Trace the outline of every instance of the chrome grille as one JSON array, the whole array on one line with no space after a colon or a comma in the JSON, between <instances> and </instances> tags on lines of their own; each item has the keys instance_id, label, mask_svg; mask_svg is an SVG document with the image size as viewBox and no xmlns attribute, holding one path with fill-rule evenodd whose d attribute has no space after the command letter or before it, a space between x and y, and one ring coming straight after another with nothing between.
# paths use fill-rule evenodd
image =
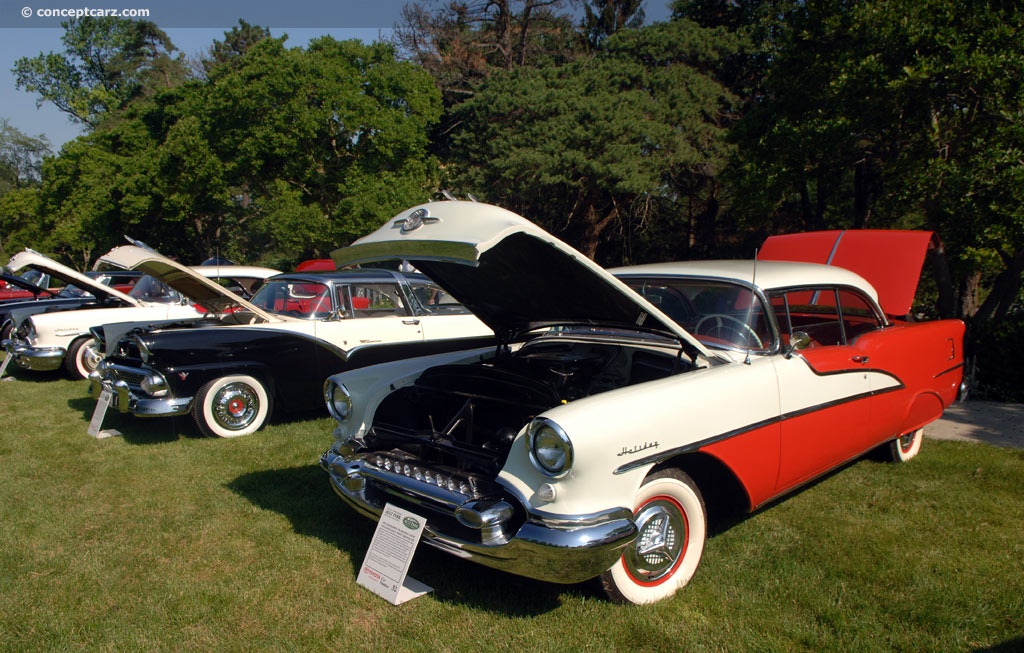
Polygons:
<instances>
[{"instance_id":1,"label":"chrome grille","mask_svg":"<svg viewBox=\"0 0 1024 653\"><path fill-rule=\"evenodd\" d=\"M109 364L105 366L103 373L104 379L110 381L122 381L132 387L138 388L147 375L146 371L141 369L118 365Z\"/></svg>"}]
</instances>

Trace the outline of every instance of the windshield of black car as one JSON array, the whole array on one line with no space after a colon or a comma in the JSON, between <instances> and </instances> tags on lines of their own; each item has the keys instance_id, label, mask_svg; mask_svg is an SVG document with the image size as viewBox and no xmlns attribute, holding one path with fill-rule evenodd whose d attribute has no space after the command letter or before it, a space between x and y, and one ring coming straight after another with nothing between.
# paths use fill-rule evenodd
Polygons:
<instances>
[{"instance_id":1,"label":"windshield of black car","mask_svg":"<svg viewBox=\"0 0 1024 653\"><path fill-rule=\"evenodd\" d=\"M328 317L337 307L337 302L331 291L331 287L325 283L303 280L270 280L257 291L250 301L254 305L270 313L286 316L307 319L322 319Z\"/></svg>"},{"instance_id":2,"label":"windshield of black car","mask_svg":"<svg viewBox=\"0 0 1024 653\"><path fill-rule=\"evenodd\" d=\"M129 294L134 298L142 301L166 304L179 304L184 302L183 296L169 286L157 279L148 275L145 275L139 279Z\"/></svg>"},{"instance_id":3,"label":"windshield of black car","mask_svg":"<svg viewBox=\"0 0 1024 653\"><path fill-rule=\"evenodd\" d=\"M623 277L623 281L705 345L709 347L761 351L767 351L772 345L772 336L761 299L747 287L727 280L673 277L646 278L642 277Z\"/></svg>"}]
</instances>

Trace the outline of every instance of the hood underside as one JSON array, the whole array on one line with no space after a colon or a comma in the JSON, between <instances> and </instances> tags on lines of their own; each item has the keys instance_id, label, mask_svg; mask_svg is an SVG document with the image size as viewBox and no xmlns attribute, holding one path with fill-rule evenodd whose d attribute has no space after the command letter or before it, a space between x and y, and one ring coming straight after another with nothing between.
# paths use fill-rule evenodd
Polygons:
<instances>
[{"instance_id":1,"label":"hood underside","mask_svg":"<svg viewBox=\"0 0 1024 653\"><path fill-rule=\"evenodd\" d=\"M31 249L27 249L14 255L10 260L7 267L16 274L21 270L28 268L39 270L48 273L52 277L73 285L92 294L99 299L115 297L125 302L129 305L138 305L138 301L124 293L113 288L99 283L89 277L51 259Z\"/></svg>"},{"instance_id":2,"label":"hood underside","mask_svg":"<svg viewBox=\"0 0 1024 653\"><path fill-rule=\"evenodd\" d=\"M255 315L260 322L273 321L277 319L217 283L174 261L152 250L134 245L128 245L115 248L100 258L100 262L125 269L138 270L161 281L210 312L221 313L231 309L238 308L248 311Z\"/></svg>"},{"instance_id":3,"label":"hood underside","mask_svg":"<svg viewBox=\"0 0 1024 653\"><path fill-rule=\"evenodd\" d=\"M910 312L927 251L940 245L937 235L928 231L876 230L835 230L773 236L766 239L757 257L762 260L794 261L820 263L845 268L859 274L871 283L878 293L880 306L889 316L903 316Z\"/></svg>"},{"instance_id":4,"label":"hood underside","mask_svg":"<svg viewBox=\"0 0 1024 653\"><path fill-rule=\"evenodd\" d=\"M505 340L534 329L557 325L579 325L656 332L682 341L691 355L708 353L689 334L643 298L591 260L522 217L498 207L474 202L449 201L426 204L404 211L373 233L331 254L339 267L382 260L406 260L434 280Z\"/></svg>"}]
</instances>

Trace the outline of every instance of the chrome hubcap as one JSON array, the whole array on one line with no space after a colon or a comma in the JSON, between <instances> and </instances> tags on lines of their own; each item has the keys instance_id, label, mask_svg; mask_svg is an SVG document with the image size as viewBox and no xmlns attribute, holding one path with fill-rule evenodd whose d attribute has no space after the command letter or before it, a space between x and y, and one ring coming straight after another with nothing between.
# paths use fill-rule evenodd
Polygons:
<instances>
[{"instance_id":1,"label":"chrome hubcap","mask_svg":"<svg viewBox=\"0 0 1024 653\"><path fill-rule=\"evenodd\" d=\"M624 555L623 560L627 571L637 580L643 582L656 582L669 576L676 570L686 548L688 534L686 520L678 503L667 497L657 497L644 505L636 516L639 533L633 544Z\"/></svg>"},{"instance_id":2,"label":"chrome hubcap","mask_svg":"<svg viewBox=\"0 0 1024 653\"><path fill-rule=\"evenodd\" d=\"M912 448L914 443L915 435L914 431L899 438L899 445L903 453L908 453Z\"/></svg>"},{"instance_id":3,"label":"chrome hubcap","mask_svg":"<svg viewBox=\"0 0 1024 653\"><path fill-rule=\"evenodd\" d=\"M251 387L243 383L231 383L220 389L215 396L213 404L213 414L217 423L226 429L237 430L244 428L253 422L259 410L259 398Z\"/></svg>"},{"instance_id":4,"label":"chrome hubcap","mask_svg":"<svg viewBox=\"0 0 1024 653\"><path fill-rule=\"evenodd\" d=\"M86 345L82 347L81 359L84 368L90 372L95 370L102 359L102 357L92 345Z\"/></svg>"}]
</instances>

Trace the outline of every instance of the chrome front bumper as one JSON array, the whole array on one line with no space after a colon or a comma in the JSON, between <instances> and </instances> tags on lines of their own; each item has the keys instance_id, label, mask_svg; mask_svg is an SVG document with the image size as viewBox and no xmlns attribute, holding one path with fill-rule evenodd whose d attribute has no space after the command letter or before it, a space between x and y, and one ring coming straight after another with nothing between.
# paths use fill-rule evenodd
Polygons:
<instances>
[{"instance_id":1,"label":"chrome front bumper","mask_svg":"<svg viewBox=\"0 0 1024 653\"><path fill-rule=\"evenodd\" d=\"M154 398L137 395L125 381L104 379L99 373L94 372L89 375L90 385L90 394L98 399L104 390L109 391L111 396L110 407L116 409L122 413L130 413L139 417L159 417L179 415L189 413L192 401L192 397L182 398Z\"/></svg>"},{"instance_id":2,"label":"chrome front bumper","mask_svg":"<svg viewBox=\"0 0 1024 653\"><path fill-rule=\"evenodd\" d=\"M516 509L503 500L473 500L453 491L378 468L357 456L349 460L332 449L321 455L320 465L328 474L334 491L360 514L378 520L387 502L403 504L427 519L422 542L464 559L519 575L553 583L571 584L594 578L612 566L638 534L631 510L623 507L591 515L553 517L530 513L515 533L509 532L511 516ZM472 541L442 530L453 518L465 529L479 532L479 541ZM452 519L432 519L432 515L441 515Z\"/></svg>"},{"instance_id":3,"label":"chrome front bumper","mask_svg":"<svg viewBox=\"0 0 1024 653\"><path fill-rule=\"evenodd\" d=\"M10 340L3 340L3 347L11 357L14 363L25 369L36 371L52 371L60 368L66 355L66 349L61 347L34 347L24 344L20 344Z\"/></svg>"}]
</instances>

